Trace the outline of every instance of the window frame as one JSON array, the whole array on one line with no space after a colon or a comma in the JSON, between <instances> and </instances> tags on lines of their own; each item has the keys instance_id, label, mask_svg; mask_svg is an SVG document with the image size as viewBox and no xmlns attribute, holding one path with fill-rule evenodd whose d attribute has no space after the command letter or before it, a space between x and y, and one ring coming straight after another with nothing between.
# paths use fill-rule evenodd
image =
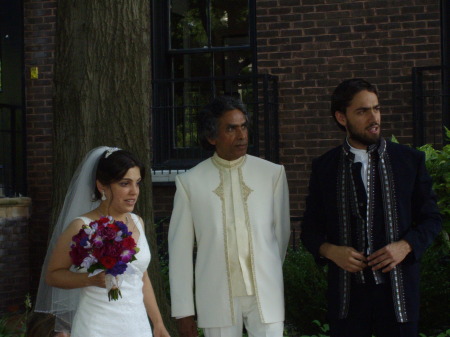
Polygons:
<instances>
[{"instance_id":1,"label":"window frame","mask_svg":"<svg viewBox=\"0 0 450 337\"><path fill-rule=\"evenodd\" d=\"M252 59L252 82L253 96L257 95L258 88L257 69L256 20L256 0L247 0L249 13L248 22L249 44L245 45L223 46L219 47L209 46L205 48L171 49L171 42L170 11L170 0L152 1L152 109L151 113L152 125L153 167L180 169L187 169L192 167L211 154L196 147L189 147L179 150L174 145L174 133L173 114L158 113L163 106L175 108L171 85L176 81L205 81L205 78L175 78L171 68L171 59L179 55L187 55L210 54L212 58L217 54L229 52L244 51L249 51ZM210 66L209 79L212 83L209 95L212 100L215 90L214 80L219 80L225 76L214 77L212 73L214 66ZM169 129L169 134L165 134L163 129L158 125L173 125ZM207 4L211 4L211 0L207 0ZM253 97L253 102L257 98Z\"/></svg>"}]
</instances>

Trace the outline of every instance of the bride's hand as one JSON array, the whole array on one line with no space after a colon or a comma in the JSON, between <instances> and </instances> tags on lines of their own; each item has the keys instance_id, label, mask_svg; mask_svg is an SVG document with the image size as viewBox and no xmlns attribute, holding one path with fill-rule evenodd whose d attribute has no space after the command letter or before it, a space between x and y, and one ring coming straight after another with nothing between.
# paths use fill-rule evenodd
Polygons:
<instances>
[{"instance_id":1,"label":"bride's hand","mask_svg":"<svg viewBox=\"0 0 450 337\"><path fill-rule=\"evenodd\" d=\"M154 326L153 333L154 337L170 337L170 336L163 323Z\"/></svg>"},{"instance_id":2,"label":"bride's hand","mask_svg":"<svg viewBox=\"0 0 450 337\"><path fill-rule=\"evenodd\" d=\"M106 288L105 276L105 272L102 272L94 276L88 277L88 286L95 286L103 288Z\"/></svg>"}]
</instances>

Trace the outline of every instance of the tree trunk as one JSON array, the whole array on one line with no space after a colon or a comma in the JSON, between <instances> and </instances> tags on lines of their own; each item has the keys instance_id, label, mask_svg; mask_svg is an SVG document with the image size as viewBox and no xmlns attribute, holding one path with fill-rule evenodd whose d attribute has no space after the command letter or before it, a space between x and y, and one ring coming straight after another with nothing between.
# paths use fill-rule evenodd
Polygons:
<instances>
[{"instance_id":1,"label":"tree trunk","mask_svg":"<svg viewBox=\"0 0 450 337\"><path fill-rule=\"evenodd\" d=\"M86 153L92 148L103 145L120 147L136 154L146 166L148 172L142 187L136 211L143 218L146 225L146 234L153 258L149 268L149 273L164 320L172 336L176 336L170 316L169 308L161 275L153 223L152 190L150 167L150 95L151 91L150 72L150 1L146 0L83 0L60 0L58 0L55 77L54 146L54 186L52 219L56 219L62 205L68 184L76 168Z\"/></svg>"}]
</instances>

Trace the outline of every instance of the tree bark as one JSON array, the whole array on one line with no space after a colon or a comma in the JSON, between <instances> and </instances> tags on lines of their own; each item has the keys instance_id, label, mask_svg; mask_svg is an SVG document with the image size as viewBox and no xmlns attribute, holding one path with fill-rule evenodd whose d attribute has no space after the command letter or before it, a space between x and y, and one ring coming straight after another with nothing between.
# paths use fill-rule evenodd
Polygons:
<instances>
[{"instance_id":1,"label":"tree bark","mask_svg":"<svg viewBox=\"0 0 450 337\"><path fill-rule=\"evenodd\" d=\"M150 96L151 92L150 53L150 1L146 0L58 0L55 76L54 147L54 185L52 219L56 219L62 206L67 187L76 168L86 153L92 148L103 145L119 147L133 152L147 167L147 175L142 186L136 211L143 218L146 225L146 234L153 258L149 268L149 273L165 323L172 336L176 336L160 271L156 239L153 223L152 187L150 169L151 156L150 141Z\"/></svg>"}]
</instances>

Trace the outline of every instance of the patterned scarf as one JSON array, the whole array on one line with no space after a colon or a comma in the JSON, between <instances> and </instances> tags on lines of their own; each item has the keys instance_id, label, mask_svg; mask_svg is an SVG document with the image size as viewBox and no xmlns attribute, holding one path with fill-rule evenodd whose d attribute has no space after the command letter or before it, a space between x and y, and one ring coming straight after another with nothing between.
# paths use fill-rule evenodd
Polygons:
<instances>
[{"instance_id":1,"label":"patterned scarf","mask_svg":"<svg viewBox=\"0 0 450 337\"><path fill-rule=\"evenodd\" d=\"M386 142L382 137L379 142L368 147L369 160L368 165L367 190L367 207L366 214L361 214L358 204L356 188L351 169L355 156L350 150L348 143L344 142L338 168L337 188L339 221L340 245L351 246L368 254L373 253L373 226L378 225L373 223L375 200L375 181L377 169L380 179L387 244L398 241L399 237L395 187L390 160L386 148ZM408 322L404 295L404 288L402 271L399 264L390 273L390 279L392 286L395 311L398 322ZM340 268L339 280L340 284L340 311L338 316L342 319L348 315L351 286L351 273ZM352 242L351 216L356 215L356 224L357 242ZM382 283L382 271L374 271L373 276L376 284ZM363 272L358 272L356 276L357 283L365 283Z\"/></svg>"}]
</instances>

